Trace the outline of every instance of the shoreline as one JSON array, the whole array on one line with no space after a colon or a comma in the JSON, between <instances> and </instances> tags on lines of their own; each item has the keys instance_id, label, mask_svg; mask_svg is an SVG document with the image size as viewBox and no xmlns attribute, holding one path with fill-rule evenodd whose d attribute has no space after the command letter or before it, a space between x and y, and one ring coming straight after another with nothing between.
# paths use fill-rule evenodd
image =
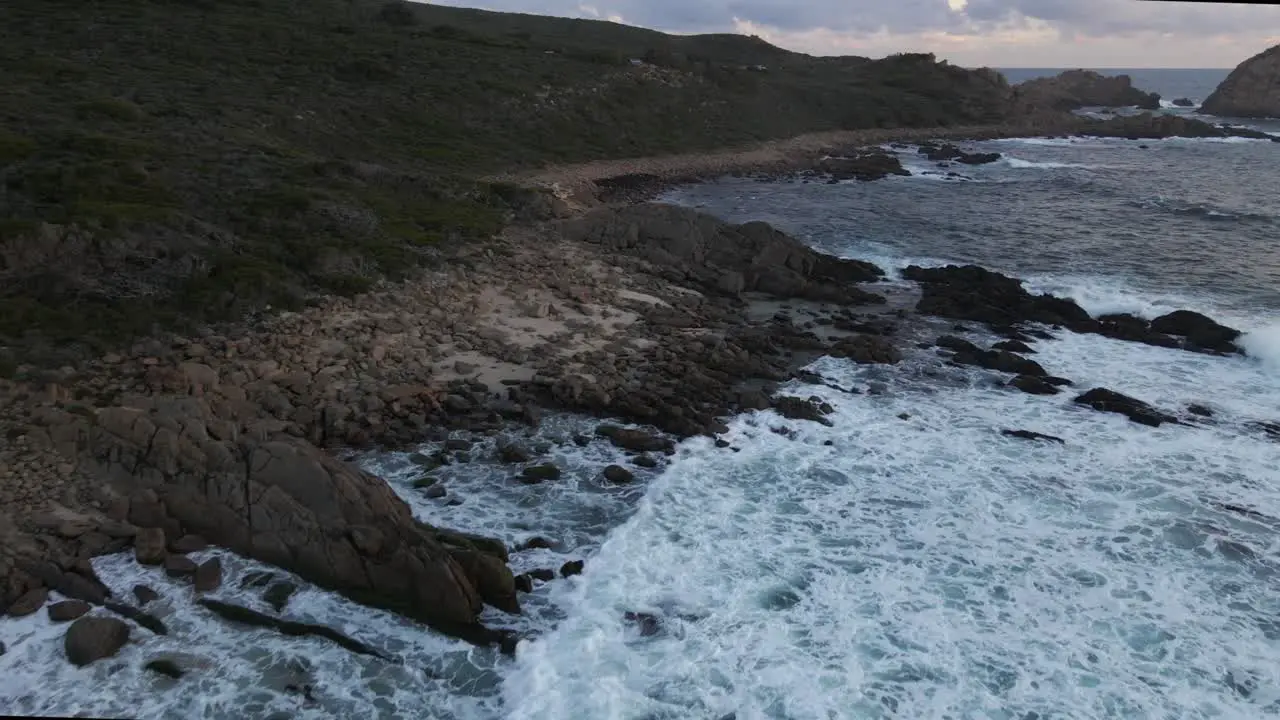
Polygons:
<instances>
[{"instance_id":1,"label":"shoreline","mask_svg":"<svg viewBox=\"0 0 1280 720\"><path fill-rule=\"evenodd\" d=\"M541 173L527 182L554 192L565 203L556 218L509 227L489 244L449 249L435 269L352 299L328 298L315 307L266 319L236 334L154 338L74 373L51 373L41 385L0 382L0 428L17 447L0 456L4 506L19 516L0 519L6 548L0 559L6 605L40 585L66 593L78 577L102 588L87 559L137 546L145 530L159 529L164 558L183 556L181 539L200 534L233 552L269 562L251 519L246 541L234 541L239 531L199 532L200 515L219 508L211 499L184 499L185 508L163 493L188 491L208 479L213 458L252 447L238 473L254 475L254 452L287 451L289 460L323 468L308 481L363 488L344 514L355 539L329 550L381 557L388 533L425 534L424 548L445 547L447 572L466 576L475 596L455 598L455 620L481 644L513 645L509 636L461 621L480 600L499 608L517 608L519 580L504 568L509 549L503 543L415 523L387 483L346 466L335 454L354 448L413 446L459 433L473 438L499 435L512 425L536 425L545 408L657 428L677 438L716 433L725 417L771 406L790 419L819 420L822 409L797 397L779 403L772 390L818 355L839 353L862 363L894 363L900 324L925 317L913 309L918 296L878 298L874 273L861 265L838 265L763 228L734 227L687 208L647 215L645 192L603 205L593 189L597 180L640 172L659 179L646 193L676 183L756 169L782 173L804 167L829 149L885 142L971 137L973 128L810 135L763 149L575 166ZM275 563L325 587L384 606L409 607L385 596L411 591L385 579L382 587L352 588L339 576L302 572L310 563L277 553ZM600 428L599 437L637 457L672 451L668 434ZM546 457L527 452L483 460L508 464L531 481L529 468L546 467ZM644 226L662 251L637 247L628 228ZM709 248L724 257L714 268L692 260ZM382 525L391 516L381 541L359 537L365 527ZM682 246L692 227L710 244L699 249ZM294 492L292 512L315 513L308 501ZM745 240L753 245L749 255L723 256ZM286 480L263 478L264 493L287 486ZM408 611L402 614L439 626L448 623ZM769 276L773 264L803 269ZM997 137L1038 136L1007 129ZM247 486L242 509L253 514ZM430 460L457 463L457 453Z\"/></svg>"}]
</instances>

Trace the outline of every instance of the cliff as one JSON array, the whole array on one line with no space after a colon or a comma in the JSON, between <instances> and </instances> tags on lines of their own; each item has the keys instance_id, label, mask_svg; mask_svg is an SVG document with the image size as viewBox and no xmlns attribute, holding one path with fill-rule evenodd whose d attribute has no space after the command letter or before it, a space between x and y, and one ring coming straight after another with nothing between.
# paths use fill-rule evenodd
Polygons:
<instances>
[{"instance_id":1,"label":"cliff","mask_svg":"<svg viewBox=\"0 0 1280 720\"><path fill-rule=\"evenodd\" d=\"M1249 118L1280 117L1280 44L1250 58L1236 67L1201 106L1201 112L1219 116Z\"/></svg>"}]
</instances>

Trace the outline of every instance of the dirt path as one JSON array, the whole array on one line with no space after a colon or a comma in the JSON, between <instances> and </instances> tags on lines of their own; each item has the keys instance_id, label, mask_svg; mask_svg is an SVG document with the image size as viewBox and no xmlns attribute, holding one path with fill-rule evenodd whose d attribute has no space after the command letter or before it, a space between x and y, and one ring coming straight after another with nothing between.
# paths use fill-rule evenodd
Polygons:
<instances>
[{"instance_id":1,"label":"dirt path","mask_svg":"<svg viewBox=\"0 0 1280 720\"><path fill-rule=\"evenodd\" d=\"M490 179L552 189L563 199L589 205L595 194L595 183L604 179L630 175L649 175L668 182L689 181L745 172L786 172L806 167L822 157L854 147L894 142L916 142L926 140L986 139L1063 133L1069 130L1064 122L1056 121L1015 125L989 125L918 129L885 129L838 131L815 133L738 148L706 152L600 161L551 167L529 172L504 174Z\"/></svg>"}]
</instances>

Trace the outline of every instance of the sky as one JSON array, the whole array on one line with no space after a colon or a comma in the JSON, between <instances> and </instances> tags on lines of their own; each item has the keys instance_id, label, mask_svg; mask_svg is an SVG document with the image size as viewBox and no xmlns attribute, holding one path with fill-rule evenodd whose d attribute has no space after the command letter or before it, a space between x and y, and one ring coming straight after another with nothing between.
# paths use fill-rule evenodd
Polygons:
<instances>
[{"instance_id":1,"label":"sky","mask_svg":"<svg viewBox=\"0 0 1280 720\"><path fill-rule=\"evenodd\" d=\"M931 52L955 64L970 67L1229 68L1280 41L1280 6L1194 2L1159 2L1147 0L436 0L439 4L572 17L604 19L676 33L734 32L757 35L781 47L816 55L857 55L878 57L897 52Z\"/></svg>"}]
</instances>

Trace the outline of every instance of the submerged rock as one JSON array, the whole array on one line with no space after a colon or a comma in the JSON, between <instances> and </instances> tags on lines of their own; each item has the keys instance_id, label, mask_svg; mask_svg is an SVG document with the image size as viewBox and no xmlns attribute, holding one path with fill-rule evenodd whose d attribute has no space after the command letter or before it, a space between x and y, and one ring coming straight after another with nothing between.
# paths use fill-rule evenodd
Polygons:
<instances>
[{"instance_id":1,"label":"submerged rock","mask_svg":"<svg viewBox=\"0 0 1280 720\"><path fill-rule=\"evenodd\" d=\"M1099 411L1116 413L1124 415L1134 422L1148 426L1157 427L1165 423L1178 423L1177 418L1156 409L1143 401L1103 388L1095 388L1076 397L1073 402L1091 407Z\"/></svg>"},{"instance_id":2,"label":"submerged rock","mask_svg":"<svg viewBox=\"0 0 1280 720\"><path fill-rule=\"evenodd\" d=\"M609 465L603 471L603 477L608 481L615 484L627 484L633 482L635 477L632 472L621 466L617 465Z\"/></svg>"},{"instance_id":3,"label":"submerged rock","mask_svg":"<svg viewBox=\"0 0 1280 720\"><path fill-rule=\"evenodd\" d=\"M827 426L834 426L833 422L825 416L835 411L833 407L817 398L804 399L792 396L780 396L773 401L773 407L781 415L789 419L800 419L809 420Z\"/></svg>"},{"instance_id":4,"label":"submerged rock","mask_svg":"<svg viewBox=\"0 0 1280 720\"><path fill-rule=\"evenodd\" d=\"M326 626L277 618L240 606L208 598L198 598L196 602L224 619L236 623L275 630L289 636L315 636L325 638L354 653L371 656L390 661L391 658L372 647Z\"/></svg>"},{"instance_id":5,"label":"submerged rock","mask_svg":"<svg viewBox=\"0 0 1280 720\"><path fill-rule=\"evenodd\" d=\"M1066 444L1063 439L1055 436L1024 430L1013 430L1005 429L1000 432L1005 436L1030 440L1042 440Z\"/></svg>"},{"instance_id":6,"label":"submerged rock","mask_svg":"<svg viewBox=\"0 0 1280 720\"><path fill-rule=\"evenodd\" d=\"M185 671L175 662L172 660L162 658L149 661L144 665L144 669L174 679L180 679L185 675Z\"/></svg>"}]
</instances>

